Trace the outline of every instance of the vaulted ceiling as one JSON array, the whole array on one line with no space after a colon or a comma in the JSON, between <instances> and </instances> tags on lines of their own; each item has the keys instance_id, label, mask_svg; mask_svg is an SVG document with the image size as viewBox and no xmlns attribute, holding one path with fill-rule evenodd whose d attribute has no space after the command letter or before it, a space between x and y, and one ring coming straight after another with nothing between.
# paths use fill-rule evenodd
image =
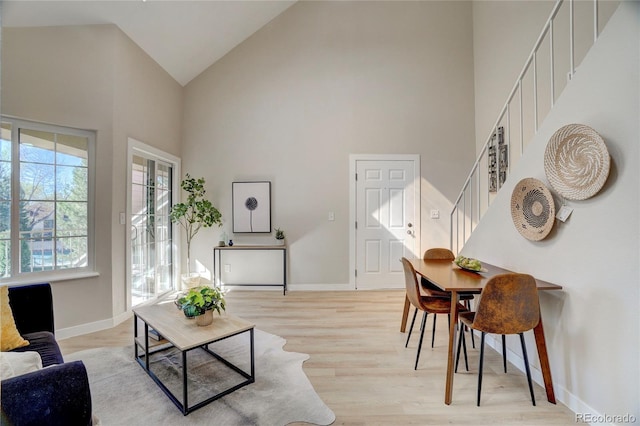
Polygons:
<instances>
[{"instance_id":1,"label":"vaulted ceiling","mask_svg":"<svg viewBox=\"0 0 640 426\"><path fill-rule=\"evenodd\" d=\"M2 26L13 27L106 24L115 24L174 78L180 85L185 85L239 44L295 3L295 0L264 0L260 1L228 0L181 0L73 1L49 1L4 0L1 7Z\"/></svg>"}]
</instances>

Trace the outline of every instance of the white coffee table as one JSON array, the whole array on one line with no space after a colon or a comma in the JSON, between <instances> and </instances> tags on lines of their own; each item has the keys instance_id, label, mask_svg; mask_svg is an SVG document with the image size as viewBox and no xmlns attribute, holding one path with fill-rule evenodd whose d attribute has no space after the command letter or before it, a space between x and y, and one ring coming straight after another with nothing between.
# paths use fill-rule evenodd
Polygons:
<instances>
[{"instance_id":1,"label":"white coffee table","mask_svg":"<svg viewBox=\"0 0 640 426\"><path fill-rule=\"evenodd\" d=\"M134 337L135 357L137 361L170 399L182 412L185 416L191 412L207 404L255 381L254 344L254 325L240 318L224 313L220 315L214 312L214 322L208 326L200 327L192 320L187 319L171 300L152 305L134 308ZM203 350L222 362L225 366L240 374L245 380L202 401L189 407L188 398L188 353L194 350ZM150 355L173 347L181 351L182 363L182 400L178 399L171 391L150 368ZM242 369L224 359L209 348L209 344L214 343L246 332L249 332L250 372L246 372ZM149 327L156 330L165 340L157 341L149 338ZM144 333L138 334L138 318L144 325Z\"/></svg>"}]
</instances>

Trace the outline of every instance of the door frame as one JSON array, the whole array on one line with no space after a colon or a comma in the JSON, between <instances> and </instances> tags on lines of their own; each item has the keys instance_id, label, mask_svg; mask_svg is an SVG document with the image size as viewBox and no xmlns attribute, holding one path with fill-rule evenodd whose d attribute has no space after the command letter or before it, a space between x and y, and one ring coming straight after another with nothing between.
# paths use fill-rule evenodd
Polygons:
<instances>
[{"instance_id":1,"label":"door frame","mask_svg":"<svg viewBox=\"0 0 640 426\"><path fill-rule=\"evenodd\" d=\"M349 157L349 261L349 285L350 289L357 289L355 272L356 268L357 256L356 232L355 225L357 216L356 207L356 193L357 189L356 178L356 163L359 161L414 161L414 185L415 245L414 250L420 250L421 246L421 179L420 158L420 154L350 154Z\"/></svg>"},{"instance_id":2,"label":"door frame","mask_svg":"<svg viewBox=\"0 0 640 426\"><path fill-rule=\"evenodd\" d=\"M125 261L125 303L126 309L129 313L132 308L131 286L131 215L131 192L132 180L131 171L134 153L137 152L164 162L172 164L174 172L174 178L172 184L172 193L176 198L172 199L174 203L179 202L180 197L181 165L181 160L180 158L147 144L133 138L129 137L127 148L127 177L125 219ZM180 227L173 227L173 239L174 276L174 282L179 284L181 261L180 263L181 243L181 236Z\"/></svg>"}]
</instances>

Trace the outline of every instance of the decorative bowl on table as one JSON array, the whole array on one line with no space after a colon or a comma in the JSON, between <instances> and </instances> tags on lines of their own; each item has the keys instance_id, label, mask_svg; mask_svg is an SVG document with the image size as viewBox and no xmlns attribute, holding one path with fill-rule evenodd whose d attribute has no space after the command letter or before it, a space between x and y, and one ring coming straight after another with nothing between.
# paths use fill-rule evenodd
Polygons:
<instances>
[{"instance_id":1,"label":"decorative bowl on table","mask_svg":"<svg viewBox=\"0 0 640 426\"><path fill-rule=\"evenodd\" d=\"M463 256L457 256L453 262L457 266L462 269L473 272L487 272L487 270L483 268L481 263L478 259L470 258Z\"/></svg>"}]
</instances>

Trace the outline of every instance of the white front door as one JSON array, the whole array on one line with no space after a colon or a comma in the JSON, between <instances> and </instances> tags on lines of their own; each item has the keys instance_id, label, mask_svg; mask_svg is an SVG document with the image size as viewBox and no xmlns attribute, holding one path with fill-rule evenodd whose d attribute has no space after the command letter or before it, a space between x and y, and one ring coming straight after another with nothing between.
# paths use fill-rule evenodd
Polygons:
<instances>
[{"instance_id":1,"label":"white front door","mask_svg":"<svg viewBox=\"0 0 640 426\"><path fill-rule=\"evenodd\" d=\"M419 202L420 187L419 172L419 156L380 156L380 159L355 159L356 178L355 183L355 263L354 280L356 289L400 288L404 287L403 269L400 259L404 257L414 257L419 245Z\"/></svg>"}]
</instances>

